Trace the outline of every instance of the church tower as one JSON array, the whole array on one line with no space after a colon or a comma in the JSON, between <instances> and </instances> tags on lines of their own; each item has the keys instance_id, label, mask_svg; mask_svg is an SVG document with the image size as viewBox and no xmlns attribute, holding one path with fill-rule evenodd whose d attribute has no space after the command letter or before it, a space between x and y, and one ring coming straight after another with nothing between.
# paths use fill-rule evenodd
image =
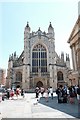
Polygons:
<instances>
[{"instance_id":1,"label":"church tower","mask_svg":"<svg viewBox=\"0 0 80 120\"><path fill-rule=\"evenodd\" d=\"M29 25L28 21L27 24L25 28L24 35L24 56L23 69L23 86L22 84L23 88L27 88L28 89L30 85L29 81L30 77L30 62L29 58L30 54L30 43L29 45L30 41L29 43L30 30L31 30L29 26Z\"/></svg>"},{"instance_id":2,"label":"church tower","mask_svg":"<svg viewBox=\"0 0 80 120\"><path fill-rule=\"evenodd\" d=\"M48 32L49 42L49 47L50 45L49 50L49 65L50 69L49 67L50 71L50 86L54 87L58 87L55 85L57 85L56 81L56 77L57 75L55 71L56 71L56 66L55 65L56 61L55 48L55 39L54 28L52 26L51 21L50 24L48 28Z\"/></svg>"},{"instance_id":3,"label":"church tower","mask_svg":"<svg viewBox=\"0 0 80 120\"><path fill-rule=\"evenodd\" d=\"M66 53L66 64L67 68L70 68L70 61L69 54Z\"/></svg>"}]
</instances>

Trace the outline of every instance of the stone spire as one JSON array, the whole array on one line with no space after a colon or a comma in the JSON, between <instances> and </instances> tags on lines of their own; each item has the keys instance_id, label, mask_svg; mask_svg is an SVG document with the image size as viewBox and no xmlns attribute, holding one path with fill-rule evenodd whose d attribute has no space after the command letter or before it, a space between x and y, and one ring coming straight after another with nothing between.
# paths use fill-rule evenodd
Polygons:
<instances>
[{"instance_id":1,"label":"stone spire","mask_svg":"<svg viewBox=\"0 0 80 120\"><path fill-rule=\"evenodd\" d=\"M66 54L66 61L68 61L67 52Z\"/></svg>"},{"instance_id":2,"label":"stone spire","mask_svg":"<svg viewBox=\"0 0 80 120\"><path fill-rule=\"evenodd\" d=\"M64 53L62 51L61 55L61 59L63 63L64 61Z\"/></svg>"},{"instance_id":3,"label":"stone spire","mask_svg":"<svg viewBox=\"0 0 80 120\"><path fill-rule=\"evenodd\" d=\"M70 61L69 54L68 55L68 61Z\"/></svg>"},{"instance_id":4,"label":"stone spire","mask_svg":"<svg viewBox=\"0 0 80 120\"><path fill-rule=\"evenodd\" d=\"M39 31L41 31L39 26L38 32Z\"/></svg>"},{"instance_id":5,"label":"stone spire","mask_svg":"<svg viewBox=\"0 0 80 120\"><path fill-rule=\"evenodd\" d=\"M66 53L66 65L69 69L70 67L70 61L69 54Z\"/></svg>"},{"instance_id":6,"label":"stone spire","mask_svg":"<svg viewBox=\"0 0 80 120\"><path fill-rule=\"evenodd\" d=\"M69 54L66 53L66 61L70 61Z\"/></svg>"},{"instance_id":7,"label":"stone spire","mask_svg":"<svg viewBox=\"0 0 80 120\"><path fill-rule=\"evenodd\" d=\"M29 23L28 21L26 27L28 28L29 27Z\"/></svg>"},{"instance_id":8,"label":"stone spire","mask_svg":"<svg viewBox=\"0 0 80 120\"><path fill-rule=\"evenodd\" d=\"M14 56L16 56L16 50L14 53Z\"/></svg>"},{"instance_id":9,"label":"stone spire","mask_svg":"<svg viewBox=\"0 0 80 120\"><path fill-rule=\"evenodd\" d=\"M25 28L25 31L29 33L30 33L30 29L28 21L27 24Z\"/></svg>"},{"instance_id":10,"label":"stone spire","mask_svg":"<svg viewBox=\"0 0 80 120\"><path fill-rule=\"evenodd\" d=\"M50 23L49 28L53 28L51 22Z\"/></svg>"},{"instance_id":11,"label":"stone spire","mask_svg":"<svg viewBox=\"0 0 80 120\"><path fill-rule=\"evenodd\" d=\"M52 26L51 21L48 28L48 36L51 40L52 37L54 40L54 28Z\"/></svg>"},{"instance_id":12,"label":"stone spire","mask_svg":"<svg viewBox=\"0 0 80 120\"><path fill-rule=\"evenodd\" d=\"M52 26L51 21L50 24L48 28L48 33L53 33L54 29Z\"/></svg>"},{"instance_id":13,"label":"stone spire","mask_svg":"<svg viewBox=\"0 0 80 120\"><path fill-rule=\"evenodd\" d=\"M16 60L16 50L14 53L14 60Z\"/></svg>"}]
</instances>

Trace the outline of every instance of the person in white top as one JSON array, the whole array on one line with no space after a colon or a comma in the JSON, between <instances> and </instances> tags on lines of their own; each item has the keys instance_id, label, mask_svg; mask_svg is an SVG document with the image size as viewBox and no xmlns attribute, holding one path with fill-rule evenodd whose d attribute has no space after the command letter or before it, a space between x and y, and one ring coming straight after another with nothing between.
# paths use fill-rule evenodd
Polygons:
<instances>
[{"instance_id":1,"label":"person in white top","mask_svg":"<svg viewBox=\"0 0 80 120\"><path fill-rule=\"evenodd\" d=\"M47 103L48 101L48 96L49 98L48 89L47 87L45 90L45 97Z\"/></svg>"},{"instance_id":2,"label":"person in white top","mask_svg":"<svg viewBox=\"0 0 80 120\"><path fill-rule=\"evenodd\" d=\"M53 88L51 86L49 90L50 92L52 100L53 98Z\"/></svg>"},{"instance_id":3,"label":"person in white top","mask_svg":"<svg viewBox=\"0 0 80 120\"><path fill-rule=\"evenodd\" d=\"M44 88L42 87L41 86L40 91L43 98L44 91Z\"/></svg>"}]
</instances>

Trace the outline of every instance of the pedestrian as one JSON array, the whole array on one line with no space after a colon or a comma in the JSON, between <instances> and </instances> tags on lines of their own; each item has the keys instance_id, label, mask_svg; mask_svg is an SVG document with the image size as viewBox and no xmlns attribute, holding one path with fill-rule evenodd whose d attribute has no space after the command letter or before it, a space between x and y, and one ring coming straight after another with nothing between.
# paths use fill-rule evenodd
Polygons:
<instances>
[{"instance_id":1,"label":"pedestrian","mask_svg":"<svg viewBox=\"0 0 80 120\"><path fill-rule=\"evenodd\" d=\"M80 86L78 86L77 91L77 96L78 102L80 105Z\"/></svg>"},{"instance_id":2,"label":"pedestrian","mask_svg":"<svg viewBox=\"0 0 80 120\"><path fill-rule=\"evenodd\" d=\"M63 103L63 86L61 85L57 88L56 93L58 97L58 103Z\"/></svg>"},{"instance_id":3,"label":"pedestrian","mask_svg":"<svg viewBox=\"0 0 80 120\"><path fill-rule=\"evenodd\" d=\"M36 98L38 98L40 90L39 91L39 87L36 87L35 91L36 93Z\"/></svg>"},{"instance_id":4,"label":"pedestrian","mask_svg":"<svg viewBox=\"0 0 80 120\"><path fill-rule=\"evenodd\" d=\"M14 90L11 90L10 92L10 96L13 101L14 94Z\"/></svg>"},{"instance_id":5,"label":"pedestrian","mask_svg":"<svg viewBox=\"0 0 80 120\"><path fill-rule=\"evenodd\" d=\"M74 90L72 85L70 88L69 86L69 91L70 99L69 100L71 104L75 102L74 99L75 95Z\"/></svg>"},{"instance_id":6,"label":"pedestrian","mask_svg":"<svg viewBox=\"0 0 80 120\"><path fill-rule=\"evenodd\" d=\"M78 87L79 86L75 85L75 95L77 99L77 91Z\"/></svg>"},{"instance_id":7,"label":"pedestrian","mask_svg":"<svg viewBox=\"0 0 80 120\"><path fill-rule=\"evenodd\" d=\"M42 87L41 86L40 91L43 98L44 91L44 88Z\"/></svg>"},{"instance_id":8,"label":"pedestrian","mask_svg":"<svg viewBox=\"0 0 80 120\"><path fill-rule=\"evenodd\" d=\"M48 100L49 96L48 91L49 91L47 87L45 91L45 96L46 102L50 101Z\"/></svg>"},{"instance_id":9,"label":"pedestrian","mask_svg":"<svg viewBox=\"0 0 80 120\"><path fill-rule=\"evenodd\" d=\"M11 98L10 97L10 93L8 89L7 91L7 99Z\"/></svg>"},{"instance_id":10,"label":"pedestrian","mask_svg":"<svg viewBox=\"0 0 80 120\"><path fill-rule=\"evenodd\" d=\"M53 88L51 86L49 90L50 92L52 100L53 98Z\"/></svg>"},{"instance_id":11,"label":"pedestrian","mask_svg":"<svg viewBox=\"0 0 80 120\"><path fill-rule=\"evenodd\" d=\"M64 86L62 90L63 102L63 103L67 103L67 86Z\"/></svg>"},{"instance_id":12,"label":"pedestrian","mask_svg":"<svg viewBox=\"0 0 80 120\"><path fill-rule=\"evenodd\" d=\"M24 99L24 91L25 90L21 89L21 95Z\"/></svg>"},{"instance_id":13,"label":"pedestrian","mask_svg":"<svg viewBox=\"0 0 80 120\"><path fill-rule=\"evenodd\" d=\"M16 96L18 97L20 94L20 89L18 87L16 90Z\"/></svg>"}]
</instances>

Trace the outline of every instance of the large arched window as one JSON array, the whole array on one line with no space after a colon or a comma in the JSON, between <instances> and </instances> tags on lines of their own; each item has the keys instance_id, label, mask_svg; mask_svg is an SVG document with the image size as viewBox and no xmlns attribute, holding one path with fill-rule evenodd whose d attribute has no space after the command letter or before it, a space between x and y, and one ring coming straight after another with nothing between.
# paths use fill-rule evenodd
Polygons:
<instances>
[{"instance_id":1,"label":"large arched window","mask_svg":"<svg viewBox=\"0 0 80 120\"><path fill-rule=\"evenodd\" d=\"M63 79L63 74L60 70L57 74L57 79L58 81L62 81Z\"/></svg>"},{"instance_id":2,"label":"large arched window","mask_svg":"<svg viewBox=\"0 0 80 120\"><path fill-rule=\"evenodd\" d=\"M47 72L47 53L46 49L43 45L39 44L35 46L32 51L32 72Z\"/></svg>"},{"instance_id":3,"label":"large arched window","mask_svg":"<svg viewBox=\"0 0 80 120\"><path fill-rule=\"evenodd\" d=\"M17 72L16 75L16 81L22 82L22 73L21 72Z\"/></svg>"}]
</instances>

